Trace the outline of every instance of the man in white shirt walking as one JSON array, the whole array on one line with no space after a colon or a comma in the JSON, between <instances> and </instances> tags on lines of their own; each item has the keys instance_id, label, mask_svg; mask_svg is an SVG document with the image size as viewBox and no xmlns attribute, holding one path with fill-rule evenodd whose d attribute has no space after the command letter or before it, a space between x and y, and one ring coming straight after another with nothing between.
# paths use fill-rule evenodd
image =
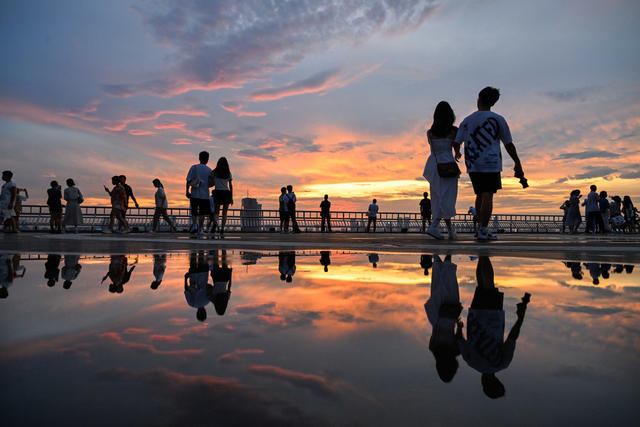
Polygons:
<instances>
[{"instance_id":1,"label":"man in white shirt walking","mask_svg":"<svg viewBox=\"0 0 640 427\"><path fill-rule=\"evenodd\" d=\"M464 119L460 126L455 139L454 146L464 143L466 167L470 177L476 197L475 205L480 225L477 236L478 241L495 240L496 236L489 232L488 225L493 210L493 196L501 187L502 156L500 145L501 140L507 152L514 161L514 176L524 178L522 166L512 139L507 122L503 117L491 111L491 107L498 101L500 94L498 89L491 87L485 87L478 95L477 106L478 110ZM458 153L456 160L460 157Z\"/></svg>"},{"instance_id":2,"label":"man in white shirt walking","mask_svg":"<svg viewBox=\"0 0 640 427\"><path fill-rule=\"evenodd\" d=\"M186 178L186 196L190 201L193 223L190 233L197 233L200 237L203 233L203 227L205 218L209 216L211 212L209 197L209 177L211 170L207 165L209 158L209 154L206 150L199 153L199 159L200 163L191 166Z\"/></svg>"}]
</instances>

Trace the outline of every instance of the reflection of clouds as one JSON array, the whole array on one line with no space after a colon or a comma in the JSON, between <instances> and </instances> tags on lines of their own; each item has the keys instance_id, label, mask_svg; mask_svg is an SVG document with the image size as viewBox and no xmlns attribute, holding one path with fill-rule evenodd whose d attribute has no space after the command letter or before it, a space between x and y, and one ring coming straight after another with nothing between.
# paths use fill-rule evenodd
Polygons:
<instances>
[{"instance_id":1,"label":"reflection of clouds","mask_svg":"<svg viewBox=\"0 0 640 427\"><path fill-rule=\"evenodd\" d=\"M249 371L255 375L265 377L281 380L289 383L295 386L307 389L325 398L336 398L339 385L322 376L318 375L299 372L281 368L276 366L264 365L253 365L249 367Z\"/></svg>"},{"instance_id":2,"label":"reflection of clouds","mask_svg":"<svg viewBox=\"0 0 640 427\"><path fill-rule=\"evenodd\" d=\"M592 315L597 316L608 315L618 313L625 311L625 309L621 307L598 307L587 305L556 305L561 309L568 312L575 313L579 313Z\"/></svg>"},{"instance_id":3,"label":"reflection of clouds","mask_svg":"<svg viewBox=\"0 0 640 427\"><path fill-rule=\"evenodd\" d=\"M237 349L232 352L221 355L218 359L219 362L227 363L231 363L240 361L240 356L246 355L250 355L263 354L265 350L257 349Z\"/></svg>"},{"instance_id":4,"label":"reflection of clouds","mask_svg":"<svg viewBox=\"0 0 640 427\"><path fill-rule=\"evenodd\" d=\"M99 371L97 377L100 383L118 384L121 389L128 389L132 385L142 390L141 395L154 396L148 400L150 407L145 413L151 413L163 425L251 425L275 426L288 425L308 425L318 424L317 420L308 418L299 408L289 401L256 390L233 379L204 375L186 375L163 369L136 372L120 368ZM140 399L138 404L144 406L146 399Z\"/></svg>"},{"instance_id":5,"label":"reflection of clouds","mask_svg":"<svg viewBox=\"0 0 640 427\"><path fill-rule=\"evenodd\" d=\"M179 356L191 356L203 354L204 349L189 349L167 350L158 350L154 345L139 342L125 341L118 332L106 332L99 335L103 339L115 343L124 347L138 352L164 355Z\"/></svg>"}]
</instances>

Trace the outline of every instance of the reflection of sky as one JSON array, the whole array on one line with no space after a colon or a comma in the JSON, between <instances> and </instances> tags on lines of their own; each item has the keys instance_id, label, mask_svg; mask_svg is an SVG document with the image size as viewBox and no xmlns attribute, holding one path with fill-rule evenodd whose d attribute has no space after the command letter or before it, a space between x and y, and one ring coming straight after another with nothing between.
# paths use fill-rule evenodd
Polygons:
<instances>
[{"instance_id":1,"label":"reflection of sky","mask_svg":"<svg viewBox=\"0 0 640 427\"><path fill-rule=\"evenodd\" d=\"M417 209L418 196L429 187L420 178L427 150L422 132L439 100L450 100L459 120L474 110L477 91L490 83L504 93L495 110L508 118L532 188L524 194L515 179L506 179L503 192L496 205L500 211L554 213L571 189L595 183L611 192L639 197L638 116L638 1L621 0L613 4L591 0L519 2L492 1L300 1L272 7L260 0L200 2L163 1L49 2L30 0L3 4L0 19L0 53L5 60L0 71L0 143L5 167L15 170L17 183L30 189L33 201L43 202L49 179L74 177L89 203L106 203L101 186L113 173L124 173L144 204L152 202L151 180L157 176L165 183L171 206L186 205L182 195L186 170L201 149L229 157L239 193L257 196L265 207L275 207L280 185L294 184L303 208L316 208L323 194L328 191L336 209L364 209L370 197L378 197L382 210ZM466 211L473 196L466 178L460 184L458 211Z\"/></svg>"},{"instance_id":2,"label":"reflection of sky","mask_svg":"<svg viewBox=\"0 0 640 427\"><path fill-rule=\"evenodd\" d=\"M376 269L369 263L367 253L332 253L328 272L324 274L319 252L298 252L292 284L279 280L278 253L263 253L254 265L242 265L249 258L236 251L228 253L233 272L232 294L225 316L218 316L209 303L207 321L199 322L184 296L184 275L190 266L187 254L169 254L163 281L157 290L152 290L154 258L149 254L128 257L129 264L139 261L122 294L109 294L107 284L99 284L109 265L109 257L80 259L82 270L70 289L62 289L62 279L51 289L43 278L45 260L22 260L26 277L16 279L2 305L0 351L6 410L14 424L42 422L52 417L77 424L85 417L104 420L105 424L126 420L127 424L193 424L200 422L228 424L232 419L241 424L324 423L331 422L388 425L423 425L425 418L436 424L471 422L500 414L497 424L514 425L524 418L535 425L564 422L598 424L612 421L629 424L638 378L638 349L639 270L628 273L613 273L594 287L588 279L574 280L569 269L559 261L492 257L497 286L505 293L506 331L515 323L515 305L526 290L533 294L511 366L498 374L508 392L504 399L489 402L480 389L480 376L459 358L460 368L452 383L442 384L436 374L434 360L427 347L431 331L423 306L429 296L432 269L425 275L418 255L382 253ZM473 296L476 260L454 255L464 318ZM35 403L40 411L26 410Z\"/></svg>"}]
</instances>

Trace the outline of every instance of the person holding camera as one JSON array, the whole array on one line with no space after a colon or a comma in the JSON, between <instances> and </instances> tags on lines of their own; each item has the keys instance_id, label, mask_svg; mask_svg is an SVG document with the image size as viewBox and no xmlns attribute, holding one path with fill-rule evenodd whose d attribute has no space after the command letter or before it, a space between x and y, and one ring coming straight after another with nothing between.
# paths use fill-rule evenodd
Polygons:
<instances>
[{"instance_id":1,"label":"person holding camera","mask_svg":"<svg viewBox=\"0 0 640 427\"><path fill-rule=\"evenodd\" d=\"M491 111L491 107L498 101L500 94L498 89L491 87L486 87L479 92L477 103L478 110L467 117L462 122L455 138L454 149L464 142L465 162L476 197L475 205L478 215L478 221L480 225L477 236L479 241L495 240L496 236L488 230L488 225L493 209L493 198L495 193L502 188L501 181L502 161L500 141L504 144L506 150L514 162L514 176L520 179L523 189L528 186L507 122L503 117Z\"/></svg>"}]
</instances>

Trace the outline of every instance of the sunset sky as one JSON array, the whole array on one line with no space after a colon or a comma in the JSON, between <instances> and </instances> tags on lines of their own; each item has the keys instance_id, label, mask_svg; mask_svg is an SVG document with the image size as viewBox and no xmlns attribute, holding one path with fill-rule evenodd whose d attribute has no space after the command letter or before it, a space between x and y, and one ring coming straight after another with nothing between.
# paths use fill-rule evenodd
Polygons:
<instances>
[{"instance_id":1,"label":"sunset sky","mask_svg":"<svg viewBox=\"0 0 640 427\"><path fill-rule=\"evenodd\" d=\"M612 194L629 195L640 204L640 29L640 3L636 1L536 1L465 0L457 1L380 0L342 1L122 1L3 1L0 5L0 168L13 170L18 187L28 187L32 203L43 203L50 179L74 178L89 204L107 204L103 186L113 174L126 174L140 202L152 205L152 178L163 180L171 206L185 206L184 187L186 172L202 149L210 151L213 162L223 154L230 160L237 203L248 193L268 208L275 208L280 186L293 184L303 209L316 209L323 194L329 193L334 209L365 210L370 198L377 197L383 211L415 211L422 192L430 189L421 176L428 152L424 132L440 99L450 101L459 121L474 110L478 91L487 84L500 88L502 95L494 110L507 118L531 187L524 191L511 175L512 161L505 159L504 190L498 194L497 213L560 213L558 207L574 187L586 192L592 182ZM473 200L471 185L463 172L457 208L463 214Z\"/></svg>"}]
</instances>

